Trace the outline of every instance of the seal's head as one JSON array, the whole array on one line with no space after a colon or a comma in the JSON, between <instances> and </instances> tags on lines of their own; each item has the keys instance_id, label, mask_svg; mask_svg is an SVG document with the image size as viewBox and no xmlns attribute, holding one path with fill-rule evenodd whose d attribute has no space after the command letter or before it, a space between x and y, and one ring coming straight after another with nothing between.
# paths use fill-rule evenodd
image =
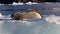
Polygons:
<instances>
[{"instance_id":1,"label":"seal's head","mask_svg":"<svg viewBox=\"0 0 60 34\"><path fill-rule=\"evenodd\" d=\"M19 12L12 14L11 17L13 20L19 20L20 16L21 16L20 12Z\"/></svg>"}]
</instances>

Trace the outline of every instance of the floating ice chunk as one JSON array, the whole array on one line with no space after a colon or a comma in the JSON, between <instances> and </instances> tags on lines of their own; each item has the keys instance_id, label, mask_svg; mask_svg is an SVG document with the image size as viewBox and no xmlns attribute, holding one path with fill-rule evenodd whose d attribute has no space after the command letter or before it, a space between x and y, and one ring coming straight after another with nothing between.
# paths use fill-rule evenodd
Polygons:
<instances>
[{"instance_id":1,"label":"floating ice chunk","mask_svg":"<svg viewBox=\"0 0 60 34\"><path fill-rule=\"evenodd\" d=\"M47 17L46 16L46 21L51 22L49 23L53 23L60 24L60 16L51 15Z\"/></svg>"},{"instance_id":2,"label":"floating ice chunk","mask_svg":"<svg viewBox=\"0 0 60 34\"><path fill-rule=\"evenodd\" d=\"M13 2L13 5L22 5L25 4L21 2L15 3L17 2Z\"/></svg>"},{"instance_id":3,"label":"floating ice chunk","mask_svg":"<svg viewBox=\"0 0 60 34\"><path fill-rule=\"evenodd\" d=\"M30 1L25 4L31 5L33 3Z\"/></svg>"}]
</instances>

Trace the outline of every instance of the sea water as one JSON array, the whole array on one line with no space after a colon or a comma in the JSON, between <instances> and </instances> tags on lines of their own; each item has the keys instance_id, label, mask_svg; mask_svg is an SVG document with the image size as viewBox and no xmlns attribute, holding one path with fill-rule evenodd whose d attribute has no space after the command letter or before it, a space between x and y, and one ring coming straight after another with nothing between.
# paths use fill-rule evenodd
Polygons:
<instances>
[{"instance_id":1,"label":"sea water","mask_svg":"<svg viewBox=\"0 0 60 34\"><path fill-rule=\"evenodd\" d=\"M59 8L60 6L59 3L56 4L56 3L48 3L48 4L45 4L45 7L48 7L49 9L45 9L43 10L43 9L40 9L39 12L41 12L43 17L42 19L28 19L28 20L12 20L10 16L11 16L11 14L15 13L18 9L19 11L23 11L23 12L26 11L27 8L25 10L23 9L23 10L21 10L17 8L18 7L18 5L17 6L16 5L13 5L13 7L15 6L15 8L12 8L12 6L11 5L5 5L2 8L1 5L0 6L1 8L0 8L0 34L60 34L60 10L59 10L60 8ZM44 4L41 4L43 8L44 7ZM51 7L52 8L53 7L53 9L50 9L49 7ZM40 6L40 4L38 4L38 6ZM10 9L14 9L14 10L10 10ZM32 4L30 7L33 6ZM34 5L34 6L37 6L37 5ZM54 6L52 5L55 4ZM8 8L6 9L6 7ZM49 5L49 6L48 5ZM56 5L56 6L55 5ZM26 6L25 6L26 7ZM29 6L28 6L29 7ZM55 7L54 7L55 6ZM21 7L22 8L22 7ZM9 9L9 10L8 10ZM15 9L16 9L16 10Z\"/></svg>"}]
</instances>

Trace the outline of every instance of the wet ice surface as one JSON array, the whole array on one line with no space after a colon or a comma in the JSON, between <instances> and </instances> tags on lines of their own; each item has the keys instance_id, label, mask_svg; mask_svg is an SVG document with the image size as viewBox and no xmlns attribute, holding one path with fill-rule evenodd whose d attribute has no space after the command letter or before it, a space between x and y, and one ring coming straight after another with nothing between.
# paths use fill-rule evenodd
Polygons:
<instances>
[{"instance_id":1,"label":"wet ice surface","mask_svg":"<svg viewBox=\"0 0 60 34\"><path fill-rule=\"evenodd\" d=\"M44 9L44 10L38 10L41 11L42 14L43 15L43 18L42 19L28 19L28 20L12 20L10 16L12 14L15 13L16 10L15 10L16 9L18 8L19 6L16 6L14 5L14 6L11 6L11 5L4 5L4 6L2 6L0 5L0 34L60 34L60 10L59 9L60 9L60 4L59 3L56 3L55 5L54 3L41 4L42 5L42 7L40 7L40 4L37 5L39 8L42 8L45 7L45 8L48 7L49 9L48 10L47 9ZM14 9L14 11L7 11L8 8L10 10L10 9ZM36 5L34 5L32 7L34 6L37 10ZM24 9L26 8L27 5L26 6L24 6L25 8ZM31 6L28 7L27 8L31 7ZM50 8L53 8L53 9L50 9ZM3 11L5 9L5 11ZM16 7L18 7L16 8ZM54 4L54 5L53 5ZM8 6L8 7L7 6ZM2 8L3 7L3 8ZM7 8L6 7L7 7ZM21 7L22 8L22 7ZM25 11L25 10L24 11Z\"/></svg>"}]
</instances>

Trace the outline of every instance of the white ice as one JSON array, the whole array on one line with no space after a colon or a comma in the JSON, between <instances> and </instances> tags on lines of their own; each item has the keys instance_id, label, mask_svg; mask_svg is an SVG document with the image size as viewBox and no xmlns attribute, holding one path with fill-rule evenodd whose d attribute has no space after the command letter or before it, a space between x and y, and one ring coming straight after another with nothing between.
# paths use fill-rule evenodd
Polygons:
<instances>
[{"instance_id":1,"label":"white ice","mask_svg":"<svg viewBox=\"0 0 60 34\"><path fill-rule=\"evenodd\" d=\"M13 2L13 5L22 5L25 4L21 2L15 3L17 2Z\"/></svg>"},{"instance_id":2,"label":"white ice","mask_svg":"<svg viewBox=\"0 0 60 34\"><path fill-rule=\"evenodd\" d=\"M29 5L35 4L39 4L34 2L28 1L30 2L25 3Z\"/></svg>"},{"instance_id":3,"label":"white ice","mask_svg":"<svg viewBox=\"0 0 60 34\"><path fill-rule=\"evenodd\" d=\"M44 19L50 23L60 24L60 16L52 15L49 16Z\"/></svg>"}]
</instances>

